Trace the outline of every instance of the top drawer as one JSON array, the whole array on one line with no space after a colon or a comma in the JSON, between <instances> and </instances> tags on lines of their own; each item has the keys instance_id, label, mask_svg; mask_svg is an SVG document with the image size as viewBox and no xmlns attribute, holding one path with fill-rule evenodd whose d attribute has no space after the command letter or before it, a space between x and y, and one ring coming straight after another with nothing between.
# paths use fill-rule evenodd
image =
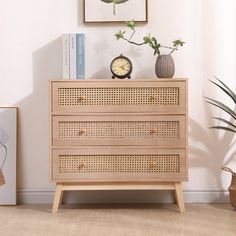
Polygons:
<instances>
[{"instance_id":1,"label":"top drawer","mask_svg":"<svg viewBox=\"0 0 236 236\"><path fill-rule=\"evenodd\" d=\"M149 81L134 81L136 80L122 81L117 80L115 81L106 80L108 81L91 80L77 81L51 81L52 105L52 112L58 113L69 112L73 113L90 112L157 112L165 114L170 113L182 114L186 113L186 80L168 79L167 80L161 79L157 80Z\"/></svg>"}]
</instances>

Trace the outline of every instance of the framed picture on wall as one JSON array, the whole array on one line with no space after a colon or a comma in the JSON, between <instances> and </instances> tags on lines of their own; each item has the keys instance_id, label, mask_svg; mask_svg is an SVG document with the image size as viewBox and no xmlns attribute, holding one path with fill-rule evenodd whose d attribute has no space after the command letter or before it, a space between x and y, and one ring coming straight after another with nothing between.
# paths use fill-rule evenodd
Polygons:
<instances>
[{"instance_id":1,"label":"framed picture on wall","mask_svg":"<svg viewBox=\"0 0 236 236\"><path fill-rule=\"evenodd\" d=\"M0 205L16 205L17 201L17 177L16 173L17 167L17 107L0 107Z\"/></svg>"},{"instance_id":2,"label":"framed picture on wall","mask_svg":"<svg viewBox=\"0 0 236 236\"><path fill-rule=\"evenodd\" d=\"M133 20L136 22L140 22L145 23L147 22L147 0L84 0L84 23L102 23L123 22Z\"/></svg>"}]
</instances>

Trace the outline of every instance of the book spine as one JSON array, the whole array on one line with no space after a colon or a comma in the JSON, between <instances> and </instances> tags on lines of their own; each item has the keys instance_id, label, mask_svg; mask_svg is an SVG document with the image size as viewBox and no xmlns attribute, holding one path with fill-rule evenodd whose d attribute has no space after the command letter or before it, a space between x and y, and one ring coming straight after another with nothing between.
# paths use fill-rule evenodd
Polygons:
<instances>
[{"instance_id":1,"label":"book spine","mask_svg":"<svg viewBox=\"0 0 236 236\"><path fill-rule=\"evenodd\" d=\"M70 34L70 79L76 79L76 34Z\"/></svg>"},{"instance_id":2,"label":"book spine","mask_svg":"<svg viewBox=\"0 0 236 236\"><path fill-rule=\"evenodd\" d=\"M76 34L76 78L79 79L85 79L85 35L82 33L78 33L80 34Z\"/></svg>"},{"instance_id":3,"label":"book spine","mask_svg":"<svg viewBox=\"0 0 236 236\"><path fill-rule=\"evenodd\" d=\"M68 34L63 34L62 37L62 58L63 62L62 60L63 74L62 72L63 79L69 79L70 77L70 35Z\"/></svg>"}]
</instances>

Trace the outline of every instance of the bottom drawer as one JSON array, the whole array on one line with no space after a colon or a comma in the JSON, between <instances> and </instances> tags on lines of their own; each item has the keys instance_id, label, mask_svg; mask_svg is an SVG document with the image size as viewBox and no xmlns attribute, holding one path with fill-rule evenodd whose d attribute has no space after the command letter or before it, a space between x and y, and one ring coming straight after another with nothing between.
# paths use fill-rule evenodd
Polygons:
<instances>
[{"instance_id":1,"label":"bottom drawer","mask_svg":"<svg viewBox=\"0 0 236 236\"><path fill-rule=\"evenodd\" d=\"M59 182L69 182L88 181L95 182L99 181L106 182L141 181L182 181L187 180L186 161L186 153L185 149L173 149L137 148L91 148L61 149L52 149L52 180Z\"/></svg>"}]
</instances>

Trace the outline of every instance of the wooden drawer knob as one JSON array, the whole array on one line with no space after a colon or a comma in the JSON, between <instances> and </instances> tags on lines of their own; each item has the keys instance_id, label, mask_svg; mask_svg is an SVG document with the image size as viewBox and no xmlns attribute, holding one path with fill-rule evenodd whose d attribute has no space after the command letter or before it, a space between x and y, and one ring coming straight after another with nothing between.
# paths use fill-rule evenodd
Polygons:
<instances>
[{"instance_id":1,"label":"wooden drawer knob","mask_svg":"<svg viewBox=\"0 0 236 236\"><path fill-rule=\"evenodd\" d=\"M153 168L158 166L157 162L153 161L154 162L150 163L150 167Z\"/></svg>"},{"instance_id":2,"label":"wooden drawer knob","mask_svg":"<svg viewBox=\"0 0 236 236\"><path fill-rule=\"evenodd\" d=\"M157 100L157 97L152 95L150 98L150 100Z\"/></svg>"},{"instance_id":3,"label":"wooden drawer knob","mask_svg":"<svg viewBox=\"0 0 236 236\"><path fill-rule=\"evenodd\" d=\"M157 133L158 130L156 129L151 129L150 132L150 134L154 134Z\"/></svg>"},{"instance_id":4,"label":"wooden drawer knob","mask_svg":"<svg viewBox=\"0 0 236 236\"><path fill-rule=\"evenodd\" d=\"M85 101L85 97L84 96L80 96L78 99L79 102L83 101L84 99Z\"/></svg>"},{"instance_id":5,"label":"wooden drawer knob","mask_svg":"<svg viewBox=\"0 0 236 236\"><path fill-rule=\"evenodd\" d=\"M81 129L79 132L79 135L82 135L87 132L86 131L85 129Z\"/></svg>"},{"instance_id":6,"label":"wooden drawer knob","mask_svg":"<svg viewBox=\"0 0 236 236\"><path fill-rule=\"evenodd\" d=\"M79 164L78 169L80 170L86 167L84 163L80 163L82 164Z\"/></svg>"}]
</instances>

